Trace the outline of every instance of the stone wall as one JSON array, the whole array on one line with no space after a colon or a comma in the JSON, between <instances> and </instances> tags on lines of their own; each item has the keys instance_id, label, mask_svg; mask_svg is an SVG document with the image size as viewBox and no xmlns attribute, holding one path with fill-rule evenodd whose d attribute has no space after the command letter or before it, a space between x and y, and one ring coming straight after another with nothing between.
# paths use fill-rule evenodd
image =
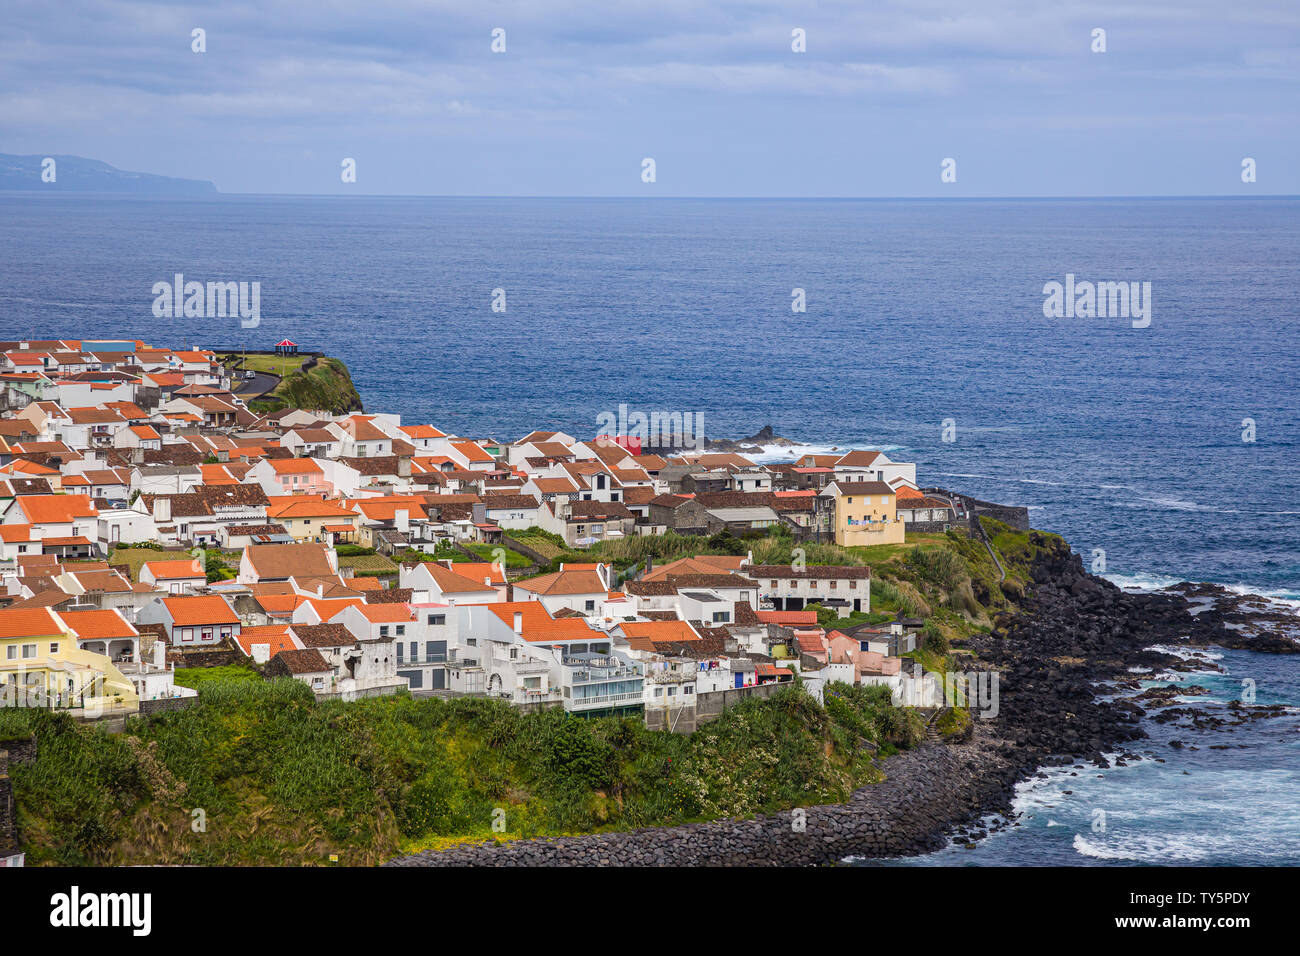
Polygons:
<instances>
[{"instance_id":1,"label":"stone wall","mask_svg":"<svg viewBox=\"0 0 1300 956\"><path fill-rule=\"evenodd\" d=\"M724 711L748 697L767 698L789 684L771 684L722 690L697 694L692 704L679 706L647 707L644 716L647 728L656 731L668 731L687 734L692 733L701 726L720 717Z\"/></svg>"},{"instance_id":2,"label":"stone wall","mask_svg":"<svg viewBox=\"0 0 1300 956\"><path fill-rule=\"evenodd\" d=\"M647 729L654 731L668 731L686 734L693 733L699 725L698 711L695 705L669 707L647 707L643 715Z\"/></svg>"},{"instance_id":3,"label":"stone wall","mask_svg":"<svg viewBox=\"0 0 1300 956\"><path fill-rule=\"evenodd\" d=\"M0 857L15 855L19 852L16 818L16 812L11 781L8 774L9 767L14 764L28 764L36 759L37 745L34 737L0 740Z\"/></svg>"},{"instance_id":4,"label":"stone wall","mask_svg":"<svg viewBox=\"0 0 1300 956\"><path fill-rule=\"evenodd\" d=\"M790 687L789 683L771 683L767 684L702 693L696 695L696 711L699 724L703 724L716 719L728 708L734 706L742 700L748 697L768 698L783 688Z\"/></svg>"},{"instance_id":5,"label":"stone wall","mask_svg":"<svg viewBox=\"0 0 1300 956\"><path fill-rule=\"evenodd\" d=\"M943 828L970 820L992 807L1006 807L1017 772L1016 764L997 742L978 737L969 743L948 745L933 743L886 760L881 766L887 776L884 782L857 790L845 804L807 807L800 818L790 811L749 820L733 820L574 837L517 841L504 844L461 845L391 860L388 866L697 866L814 865L834 863L851 856L889 857L930 852L944 845Z\"/></svg>"},{"instance_id":6,"label":"stone wall","mask_svg":"<svg viewBox=\"0 0 1300 956\"><path fill-rule=\"evenodd\" d=\"M234 665L246 660L245 654L235 648L233 640L227 639L207 647L183 647L168 646L166 653L167 663L182 668L202 668Z\"/></svg>"},{"instance_id":7,"label":"stone wall","mask_svg":"<svg viewBox=\"0 0 1300 956\"><path fill-rule=\"evenodd\" d=\"M16 828L16 817L11 782L8 775L9 753L5 750L0 750L0 857L12 856L18 852L18 842Z\"/></svg>"},{"instance_id":8,"label":"stone wall","mask_svg":"<svg viewBox=\"0 0 1300 956\"><path fill-rule=\"evenodd\" d=\"M539 552L511 537L503 532L500 543L505 547L523 555L533 561L540 567L549 565L552 561ZM481 556L476 556L476 560L482 560ZM508 569L507 577L509 580L510 574Z\"/></svg>"},{"instance_id":9,"label":"stone wall","mask_svg":"<svg viewBox=\"0 0 1300 956\"><path fill-rule=\"evenodd\" d=\"M197 702L198 697L175 697L139 701L139 712L141 716L145 716L157 713L184 710Z\"/></svg>"},{"instance_id":10,"label":"stone wall","mask_svg":"<svg viewBox=\"0 0 1300 956\"><path fill-rule=\"evenodd\" d=\"M0 739L0 749L8 752L10 764L28 764L34 761L37 755L37 744L35 736L20 738Z\"/></svg>"}]
</instances>

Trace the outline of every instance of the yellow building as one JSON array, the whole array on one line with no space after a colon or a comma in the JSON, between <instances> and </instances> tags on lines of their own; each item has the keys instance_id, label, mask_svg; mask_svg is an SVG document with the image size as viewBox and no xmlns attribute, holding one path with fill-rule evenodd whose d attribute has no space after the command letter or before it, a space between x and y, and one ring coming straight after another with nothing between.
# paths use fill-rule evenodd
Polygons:
<instances>
[{"instance_id":1,"label":"yellow building","mask_svg":"<svg viewBox=\"0 0 1300 956\"><path fill-rule=\"evenodd\" d=\"M285 498L274 498L267 510L268 521L283 525L290 536L298 543L323 541L322 536L327 527L338 529L344 526L355 528L358 514L334 502L317 498L305 497Z\"/></svg>"},{"instance_id":2,"label":"yellow building","mask_svg":"<svg viewBox=\"0 0 1300 956\"><path fill-rule=\"evenodd\" d=\"M67 627L55 613L42 609L0 609L0 706L36 706L58 708L80 708L86 716L137 712L138 697L132 684L113 664L107 656L81 650Z\"/></svg>"},{"instance_id":3,"label":"yellow building","mask_svg":"<svg viewBox=\"0 0 1300 956\"><path fill-rule=\"evenodd\" d=\"M830 483L822 493L833 497L835 540L838 545L847 547L883 544L903 544L905 524L897 515L897 503L895 491L887 484L881 481L859 482L838 481Z\"/></svg>"}]
</instances>

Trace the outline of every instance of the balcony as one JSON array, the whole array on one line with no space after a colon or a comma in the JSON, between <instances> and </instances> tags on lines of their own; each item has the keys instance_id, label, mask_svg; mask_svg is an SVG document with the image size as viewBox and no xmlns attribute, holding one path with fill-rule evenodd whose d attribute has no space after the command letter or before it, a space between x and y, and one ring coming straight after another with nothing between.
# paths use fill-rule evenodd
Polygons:
<instances>
[{"instance_id":1,"label":"balcony","mask_svg":"<svg viewBox=\"0 0 1300 956\"><path fill-rule=\"evenodd\" d=\"M458 650L451 650L446 656L446 665L461 668L480 668L481 656L477 650L471 650L467 652Z\"/></svg>"},{"instance_id":2,"label":"balcony","mask_svg":"<svg viewBox=\"0 0 1300 956\"><path fill-rule=\"evenodd\" d=\"M416 666L436 664L444 664L448 663L448 654L440 654L426 655L428 654L414 657L398 657L396 663L398 667L407 666Z\"/></svg>"},{"instance_id":3,"label":"balcony","mask_svg":"<svg viewBox=\"0 0 1300 956\"><path fill-rule=\"evenodd\" d=\"M544 661L526 660L515 660L493 659L496 664L512 666L514 671L517 675L538 675L550 673L550 664Z\"/></svg>"},{"instance_id":4,"label":"balcony","mask_svg":"<svg viewBox=\"0 0 1300 956\"><path fill-rule=\"evenodd\" d=\"M570 672L570 682L574 684L582 684L607 681L612 679L629 678L638 678L644 676L638 669L630 667L620 667L620 668L576 670Z\"/></svg>"},{"instance_id":5,"label":"balcony","mask_svg":"<svg viewBox=\"0 0 1300 956\"><path fill-rule=\"evenodd\" d=\"M699 672L699 668L680 668L678 669L662 670L658 671L652 670L645 675L645 681L658 684L694 682Z\"/></svg>"},{"instance_id":6,"label":"balcony","mask_svg":"<svg viewBox=\"0 0 1300 956\"><path fill-rule=\"evenodd\" d=\"M570 698L571 710L580 710L624 704L640 703L644 696L638 692L630 693L616 694L582 698Z\"/></svg>"},{"instance_id":7,"label":"balcony","mask_svg":"<svg viewBox=\"0 0 1300 956\"><path fill-rule=\"evenodd\" d=\"M547 690L536 690L521 688L516 688L513 693L503 692L489 696L517 703L531 703L562 700L562 692L560 688L551 688Z\"/></svg>"}]
</instances>

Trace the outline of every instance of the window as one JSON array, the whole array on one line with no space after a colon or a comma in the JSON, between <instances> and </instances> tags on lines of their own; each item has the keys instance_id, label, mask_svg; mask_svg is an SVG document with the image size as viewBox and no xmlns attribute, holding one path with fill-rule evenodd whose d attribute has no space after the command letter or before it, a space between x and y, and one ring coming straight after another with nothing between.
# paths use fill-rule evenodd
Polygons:
<instances>
[{"instance_id":1,"label":"window","mask_svg":"<svg viewBox=\"0 0 1300 956\"><path fill-rule=\"evenodd\" d=\"M13 660L17 658L19 649L18 645L9 645L6 649L6 659Z\"/></svg>"},{"instance_id":2,"label":"window","mask_svg":"<svg viewBox=\"0 0 1300 956\"><path fill-rule=\"evenodd\" d=\"M595 607L595 600L587 600L585 603L585 610L590 611L594 611Z\"/></svg>"},{"instance_id":3,"label":"window","mask_svg":"<svg viewBox=\"0 0 1300 956\"><path fill-rule=\"evenodd\" d=\"M689 695L693 694L694 687L688 684L684 686L683 691L684 695Z\"/></svg>"},{"instance_id":4,"label":"window","mask_svg":"<svg viewBox=\"0 0 1300 956\"><path fill-rule=\"evenodd\" d=\"M829 587L833 590L837 588L837 581L831 580L829 583Z\"/></svg>"},{"instance_id":5,"label":"window","mask_svg":"<svg viewBox=\"0 0 1300 956\"><path fill-rule=\"evenodd\" d=\"M400 665L404 663L404 645L400 643L396 643L397 659L397 663Z\"/></svg>"},{"instance_id":6,"label":"window","mask_svg":"<svg viewBox=\"0 0 1300 956\"><path fill-rule=\"evenodd\" d=\"M412 640L409 644L410 658L411 656L412 661L417 661L419 657L418 642ZM400 648L401 644L399 641L396 646Z\"/></svg>"},{"instance_id":7,"label":"window","mask_svg":"<svg viewBox=\"0 0 1300 956\"><path fill-rule=\"evenodd\" d=\"M446 621L445 615L441 614L429 614L427 617L427 624L439 626L445 625Z\"/></svg>"},{"instance_id":8,"label":"window","mask_svg":"<svg viewBox=\"0 0 1300 956\"><path fill-rule=\"evenodd\" d=\"M775 589L776 588L778 587L778 581L776 580L771 580L771 588Z\"/></svg>"},{"instance_id":9,"label":"window","mask_svg":"<svg viewBox=\"0 0 1300 956\"><path fill-rule=\"evenodd\" d=\"M405 625L397 625L395 629L396 636L405 636Z\"/></svg>"},{"instance_id":10,"label":"window","mask_svg":"<svg viewBox=\"0 0 1300 956\"><path fill-rule=\"evenodd\" d=\"M389 627L386 625L381 625L379 629L379 633L381 637L385 637L389 636Z\"/></svg>"}]
</instances>

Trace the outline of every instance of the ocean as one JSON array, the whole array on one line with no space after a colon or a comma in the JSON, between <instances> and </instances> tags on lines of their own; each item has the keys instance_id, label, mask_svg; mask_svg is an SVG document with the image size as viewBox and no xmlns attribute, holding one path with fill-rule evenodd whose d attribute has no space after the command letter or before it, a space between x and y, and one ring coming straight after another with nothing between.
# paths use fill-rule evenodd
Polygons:
<instances>
[{"instance_id":1,"label":"ocean","mask_svg":"<svg viewBox=\"0 0 1300 956\"><path fill-rule=\"evenodd\" d=\"M1256 705L1282 704L1290 709L1286 715L1223 728L1203 729L1143 720L1148 737L1130 745L1142 759L1118 764L1113 754L1109 769L1082 763L1044 769L1036 777L1018 784L1009 817L988 816L986 825L1001 820L1004 826L972 844L952 843L941 851L916 857L883 861L851 861L859 865L920 866L1267 866L1300 864L1300 828L1295 795L1300 787L1300 655L1267 655L1238 650L1211 649L1194 653L1201 666L1190 672L1152 675L1142 686L1205 687L1209 695L1190 694L1178 700L1227 717L1230 702L1243 700L1243 680L1254 681Z\"/></svg>"},{"instance_id":2,"label":"ocean","mask_svg":"<svg viewBox=\"0 0 1300 956\"><path fill-rule=\"evenodd\" d=\"M1207 581L1300 604L1300 307L1300 202L1289 199L888 201L223 197L208 201L13 195L0 197L0 337L129 337L164 344L265 348L284 338L345 359L367 407L463 435L512 440L538 427L591 437L600 414L629 410L695 413L710 437L741 438L769 425L804 451L872 447L917 464L920 481L1027 508L1035 526L1064 534L1089 566L1125 586L1155 587L1181 580ZM1245 847L1262 842L1295 864L1300 824L1277 803L1295 790L1296 734L1279 719L1237 732L1261 745L1244 751L1184 751L1071 786L1039 780L1021 794L1026 807L1044 805L1033 824L986 841L975 851L946 851L941 860L1025 862L1116 860L1112 846L1077 818L1097 793L1155 814L1145 832L1155 863L1202 831L1230 845L1188 852L1196 863L1253 859ZM232 319L155 319L152 286L177 274L202 281L261 281L261 324L248 330ZM1150 283L1150 325L1123 316L1046 318L1044 285L1077 281ZM1287 704L1300 705L1296 661L1228 651L1226 666L1266 674ZM1218 788L1199 822L1177 803L1201 786ZM1223 813L1250 813L1246 829L1225 828ZM1171 804L1152 804L1153 780L1164 781ZM791 311L796 288L803 290L806 312Z\"/></svg>"}]
</instances>

